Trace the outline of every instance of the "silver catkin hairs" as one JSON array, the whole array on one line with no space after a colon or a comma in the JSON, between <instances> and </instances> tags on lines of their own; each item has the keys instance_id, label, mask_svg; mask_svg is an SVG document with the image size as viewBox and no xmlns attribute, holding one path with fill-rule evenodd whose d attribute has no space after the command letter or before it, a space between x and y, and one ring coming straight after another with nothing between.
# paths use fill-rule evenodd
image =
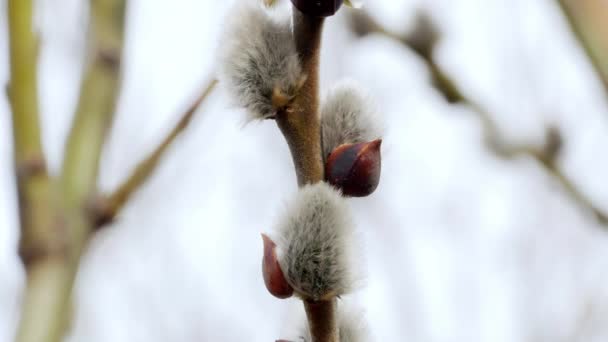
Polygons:
<instances>
[{"instance_id":1,"label":"silver catkin hairs","mask_svg":"<svg viewBox=\"0 0 608 342\"><path fill-rule=\"evenodd\" d=\"M248 121L259 119L273 118L277 112L293 98L305 80L296 50L289 16L275 17L260 5L245 1L237 2L235 9L229 12L227 20L227 28L220 40L220 67L219 80L224 84L233 100L238 105L246 108Z\"/></svg>"},{"instance_id":2,"label":"silver catkin hairs","mask_svg":"<svg viewBox=\"0 0 608 342\"><path fill-rule=\"evenodd\" d=\"M355 234L350 212L346 201L337 190L323 182L312 185L306 185L300 189L294 201L288 205L286 213L279 223L276 231L278 256L279 262L287 280L294 289L296 295L309 300L321 300L349 293L358 277L353 271L357 268L354 264L356 244Z\"/></svg>"},{"instance_id":3,"label":"silver catkin hairs","mask_svg":"<svg viewBox=\"0 0 608 342\"><path fill-rule=\"evenodd\" d=\"M380 116L373 102L362 88L353 81L342 81L332 88L324 100L321 109L321 120L323 157L326 158L337 146L347 143L357 143L370 141L378 138L382 135L383 127Z\"/></svg>"}]
</instances>

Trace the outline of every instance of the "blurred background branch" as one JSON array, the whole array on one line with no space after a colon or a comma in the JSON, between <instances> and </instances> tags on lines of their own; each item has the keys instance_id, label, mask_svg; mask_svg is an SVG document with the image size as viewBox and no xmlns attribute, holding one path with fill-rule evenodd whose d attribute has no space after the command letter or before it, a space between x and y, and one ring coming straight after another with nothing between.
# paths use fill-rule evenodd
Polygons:
<instances>
[{"instance_id":1,"label":"blurred background branch","mask_svg":"<svg viewBox=\"0 0 608 342\"><path fill-rule=\"evenodd\" d=\"M180 119L159 144L148 156L143 159L117 189L100 202L95 214L96 218L96 225L100 227L114 220L114 219L135 192L147 181L150 176L156 169L160 161L175 140L189 125L194 115L200 106L212 91L217 83L217 80L211 79L198 97L182 115Z\"/></svg>"},{"instance_id":2,"label":"blurred background branch","mask_svg":"<svg viewBox=\"0 0 608 342\"><path fill-rule=\"evenodd\" d=\"M52 206L51 183L46 170L46 161L42 148L38 106L37 77L38 37L33 28L33 2L29 0L9 0L8 11L10 62L10 80L7 89L12 111L14 159L17 185L21 234L19 248L20 256L26 268L27 280L22 312L22 323L18 333L17 341L42 341L59 334L58 330L62 322L58 311L54 310L58 307L58 299L47 292L64 285L61 279L54 276L64 259L62 238L57 236L54 224L55 216ZM41 306L51 309L46 312Z\"/></svg>"},{"instance_id":3,"label":"blurred background branch","mask_svg":"<svg viewBox=\"0 0 608 342\"><path fill-rule=\"evenodd\" d=\"M464 93L450 76L434 59L433 52L440 35L430 18L424 12L419 12L416 18L415 26L410 34L398 35L387 31L369 15L363 11L356 11L351 14L350 21L351 29L360 37L372 33L381 34L393 38L413 50L426 64L430 72L433 86L441 93L448 103L461 103L470 107L478 116L482 124L485 146L497 156L504 159L510 159L524 156L533 158L560 184L566 195L583 210L591 213L602 226L608 227L608 216L589 199L560 168L557 161L564 142L560 132L554 127L545 127L545 142L543 146L533 146L529 145L515 146L505 143L501 138L500 131L492 119L492 115Z\"/></svg>"},{"instance_id":4,"label":"blurred background branch","mask_svg":"<svg viewBox=\"0 0 608 342\"><path fill-rule=\"evenodd\" d=\"M606 91L608 94L608 27L607 23L608 13L608 3L605 1L591 0L558 0L559 5L564 13L573 32L576 36L584 49L603 84Z\"/></svg>"},{"instance_id":5,"label":"blurred background branch","mask_svg":"<svg viewBox=\"0 0 608 342\"><path fill-rule=\"evenodd\" d=\"M47 190L46 202L23 213L25 231L29 231L29 218L38 218L40 227L32 231L34 237L24 234L26 256L22 257L28 272L27 286L17 341L24 342L61 341L70 319L70 297L81 254L92 230L92 223L86 209L89 199L96 191L99 162L107 131L111 124L120 86L120 64L124 30L125 4L124 0L91 0L90 5L90 51L73 126L68 139L59 185L60 194L50 197ZM40 144L36 102L36 39L32 31L33 2L16 0L9 2L12 61L12 76L15 80L13 115L16 123L15 148L20 156L27 151L38 160L27 168L26 174L40 174L39 187L49 188L43 177L44 164ZM28 197L28 187L19 187L20 197ZM54 206L56 199L61 203L61 208ZM38 243L29 243L30 238Z\"/></svg>"}]
</instances>

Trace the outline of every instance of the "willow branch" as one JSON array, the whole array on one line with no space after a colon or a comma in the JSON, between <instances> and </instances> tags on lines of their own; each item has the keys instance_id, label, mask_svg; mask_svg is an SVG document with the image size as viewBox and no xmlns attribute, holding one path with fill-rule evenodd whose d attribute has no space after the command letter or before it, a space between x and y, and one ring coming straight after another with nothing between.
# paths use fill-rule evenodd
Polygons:
<instances>
[{"instance_id":1,"label":"willow branch","mask_svg":"<svg viewBox=\"0 0 608 342\"><path fill-rule=\"evenodd\" d=\"M493 120L491 115L472 99L466 96L452 79L433 58L433 48L437 39L436 34L429 34L428 31L434 31L428 20L423 16L419 18L418 29L411 35L398 36L387 32L369 16L363 13L351 17L351 26L354 32L361 36L371 33L387 34L411 48L425 62L430 71L434 86L445 98L449 102L463 103L473 109L480 119L483 128L485 144L494 154L504 159L509 159L521 156L526 156L535 159L561 186L567 196L583 210L592 214L598 222L604 226L608 226L608 215L593 203L560 168L558 164L559 156L563 142L559 132L550 127L546 129L546 143L541 148L533 146L508 146L501 140L499 130ZM431 38L421 40L419 36L425 36Z\"/></svg>"},{"instance_id":2,"label":"willow branch","mask_svg":"<svg viewBox=\"0 0 608 342\"><path fill-rule=\"evenodd\" d=\"M287 142L290 149L297 177L298 185L303 186L308 183L315 183L324 180L324 171L321 148L321 139L319 109L319 82L320 52L324 18L310 16L303 13L293 6L294 36L297 50L306 79L292 104L285 110L278 113L276 117L277 123ZM304 301L307 316L313 342L338 342L338 328L337 323L336 298L326 301L313 302Z\"/></svg>"},{"instance_id":3,"label":"willow branch","mask_svg":"<svg viewBox=\"0 0 608 342\"><path fill-rule=\"evenodd\" d=\"M291 106L277 114L276 121L288 144L293 160L299 186L309 183L315 183L323 180L324 172L322 159L319 112L319 63L321 39L324 19L305 15L294 6L293 10L294 32L297 49L306 79L297 96Z\"/></svg>"},{"instance_id":4,"label":"willow branch","mask_svg":"<svg viewBox=\"0 0 608 342\"><path fill-rule=\"evenodd\" d=\"M10 82L7 89L12 111L14 158L19 202L19 212L21 232L19 247L20 257L26 268L27 275L20 320L16 340L20 342L51 341L57 340L63 327L60 306L62 300L52 295L55 289L63 287L62 277L54 277L59 266L65 259L65 244L55 222L58 214L52 204L52 186L46 170L46 164L41 142L41 134L38 109L37 82L37 64L38 42L37 37L33 30L33 2L29 0L8 0L8 12L10 63Z\"/></svg>"},{"instance_id":5,"label":"willow branch","mask_svg":"<svg viewBox=\"0 0 608 342\"><path fill-rule=\"evenodd\" d=\"M31 1L12 0L8 2L10 53L10 81L7 90L12 110L14 160L19 202L19 208L21 229L20 254L24 263L28 265L35 254L43 254L50 237L45 231L51 216L51 210L49 200L50 182L46 170L46 163L42 148L38 107L37 84L37 37L33 31L32 18L33 5Z\"/></svg>"},{"instance_id":6,"label":"willow branch","mask_svg":"<svg viewBox=\"0 0 608 342\"><path fill-rule=\"evenodd\" d=\"M21 342L60 342L70 321L70 297L80 255L92 226L84 209L87 198L95 190L99 157L107 129L111 122L118 90L120 57L121 53L125 3L121 0L91 0L91 13L92 55L85 74L75 120L68 141L59 185L62 196L46 203L47 207L35 207L26 214L34 220L45 220L41 223L40 235L49 237L43 248L29 248L30 254L26 262L28 277L16 341ZM13 34L12 43L19 50L18 45L24 45L23 51L11 57L22 68L33 68L35 64L35 40L31 32L31 21L32 3L28 0L11 0L9 6ZM11 86L11 97L16 98L35 92L35 72L13 71L29 75L25 78L30 84L26 87L20 85L19 76ZM32 156L40 155L39 142L32 142L33 137L39 134L36 130L23 140L30 140L27 151L33 151ZM32 107L28 107L29 114L21 114L15 110L15 116L34 120L29 125L31 129L38 126ZM61 202L61 208L48 204ZM27 99L35 103L35 95ZM24 89L28 89L28 94L24 94Z\"/></svg>"},{"instance_id":7,"label":"willow branch","mask_svg":"<svg viewBox=\"0 0 608 342\"><path fill-rule=\"evenodd\" d=\"M91 0L90 32L91 38L90 49L78 104L74 120L67 142L65 156L62 167L61 182L65 195L66 204L72 208L77 207L96 191L99 162L103 145L108 131L112 123L120 85L120 69L123 40L125 2L121 0Z\"/></svg>"},{"instance_id":8,"label":"willow branch","mask_svg":"<svg viewBox=\"0 0 608 342\"><path fill-rule=\"evenodd\" d=\"M558 0L559 5L566 17L569 25L571 29L578 39L582 47L589 58L597 74L603 83L606 92L608 92L608 27L606 24L608 21L608 6L606 2L594 0Z\"/></svg>"},{"instance_id":9,"label":"willow branch","mask_svg":"<svg viewBox=\"0 0 608 342\"><path fill-rule=\"evenodd\" d=\"M332 299L327 301L312 302L310 301L304 301L304 304L312 339L312 342L326 342L328 341L339 342L339 334L337 318L337 298Z\"/></svg>"},{"instance_id":10,"label":"willow branch","mask_svg":"<svg viewBox=\"0 0 608 342\"><path fill-rule=\"evenodd\" d=\"M146 182L156 169L160 161L175 140L189 125L194 115L200 106L212 91L217 83L217 80L211 80L205 87L203 91L200 95L189 107L182 115L180 119L167 135L153 151L137 165L131 173L113 193L112 193L100 204L101 208L98 208L97 219L97 225L101 226L112 221L137 190Z\"/></svg>"},{"instance_id":11,"label":"willow branch","mask_svg":"<svg viewBox=\"0 0 608 342\"><path fill-rule=\"evenodd\" d=\"M9 41L10 53L10 82L7 87L7 91L11 104L12 112L15 161L21 162L31 160L39 160L43 158L42 151L38 106L37 85L37 64L38 42L37 36L33 30L32 18L33 4L31 0L8 0Z\"/></svg>"}]
</instances>

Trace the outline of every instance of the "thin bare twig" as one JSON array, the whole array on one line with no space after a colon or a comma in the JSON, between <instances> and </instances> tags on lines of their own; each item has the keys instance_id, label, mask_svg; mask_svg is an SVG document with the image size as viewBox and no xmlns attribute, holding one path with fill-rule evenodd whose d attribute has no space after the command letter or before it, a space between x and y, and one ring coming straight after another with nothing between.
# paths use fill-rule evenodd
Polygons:
<instances>
[{"instance_id":1,"label":"thin bare twig","mask_svg":"<svg viewBox=\"0 0 608 342\"><path fill-rule=\"evenodd\" d=\"M429 19L422 14L418 19L417 29L410 35L397 35L388 32L372 18L363 11L351 16L351 27L355 33L361 36L371 33L377 33L384 34L397 40L409 47L427 64L433 81L433 85L445 98L449 103L462 103L472 108L479 118L483 128L485 145L496 155L504 159L509 159L521 156L532 157L560 184L566 195L582 209L591 213L601 225L608 227L608 215L593 203L559 168L558 159L563 144L562 137L556 129L551 127L547 127L545 145L540 148L532 146L508 146L501 140L499 130L493 120L491 115L472 99L466 96L452 79L433 58L433 49L438 39L438 35Z\"/></svg>"},{"instance_id":2,"label":"thin bare twig","mask_svg":"<svg viewBox=\"0 0 608 342\"><path fill-rule=\"evenodd\" d=\"M102 200L98 207L95 214L96 225L99 227L112 221L132 196L149 178L151 174L155 171L160 161L168 149L179 135L188 127L194 115L200 106L212 91L217 83L217 80L213 79L205 87L200 95L189 107L182 115L180 119L167 135L153 151L139 163L131 173L115 191Z\"/></svg>"}]
</instances>

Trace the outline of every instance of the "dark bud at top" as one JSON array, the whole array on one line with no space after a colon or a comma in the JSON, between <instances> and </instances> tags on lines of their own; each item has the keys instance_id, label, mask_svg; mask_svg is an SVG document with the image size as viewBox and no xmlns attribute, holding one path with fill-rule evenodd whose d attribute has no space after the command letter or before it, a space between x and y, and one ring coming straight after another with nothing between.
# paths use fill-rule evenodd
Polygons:
<instances>
[{"instance_id":1,"label":"dark bud at top","mask_svg":"<svg viewBox=\"0 0 608 342\"><path fill-rule=\"evenodd\" d=\"M344 144L339 146L331 152L327 159L325 167L325 175L326 181L342 191L343 195L353 197L363 197L369 195L378 187L381 170L381 155L380 151L381 141L379 139L369 142L350 144Z\"/></svg>"},{"instance_id":2,"label":"dark bud at top","mask_svg":"<svg viewBox=\"0 0 608 342\"><path fill-rule=\"evenodd\" d=\"M318 17L326 17L334 15L336 13L343 3L343 0L291 0L294 6L303 13L309 16Z\"/></svg>"}]
</instances>

